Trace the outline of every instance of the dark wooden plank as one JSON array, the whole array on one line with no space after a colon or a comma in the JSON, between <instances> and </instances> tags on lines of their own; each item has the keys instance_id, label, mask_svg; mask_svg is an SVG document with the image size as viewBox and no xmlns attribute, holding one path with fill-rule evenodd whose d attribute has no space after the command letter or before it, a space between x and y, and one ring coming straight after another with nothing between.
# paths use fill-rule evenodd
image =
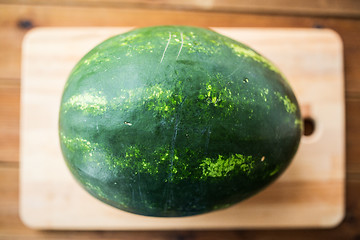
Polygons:
<instances>
[{"instance_id":1,"label":"dark wooden plank","mask_svg":"<svg viewBox=\"0 0 360 240\"><path fill-rule=\"evenodd\" d=\"M313 26L331 28L338 32L344 42L345 62L346 91L352 93L360 93L360 69L358 66L358 61L360 54L360 19L349 19L310 17L299 17L272 15L242 14L217 12L154 10L94 7L43 6L27 5L0 5L0 37L0 49L2 53L0 56L0 79L20 79L21 51L21 42L24 35L31 26L40 27L83 26L147 26L152 25L175 24L222 27L303 27L308 28Z\"/></svg>"},{"instance_id":2,"label":"dark wooden plank","mask_svg":"<svg viewBox=\"0 0 360 240\"><path fill-rule=\"evenodd\" d=\"M347 162L346 164L347 168L348 178L356 178L360 179L360 149L359 145L360 141L360 98L351 98L346 101L346 150ZM358 173L358 176L353 175Z\"/></svg>"},{"instance_id":3,"label":"dark wooden plank","mask_svg":"<svg viewBox=\"0 0 360 240\"><path fill-rule=\"evenodd\" d=\"M360 180L347 180L347 197L346 218L337 228L326 230L311 229L287 230L260 230L262 231L250 230L208 231L146 231L142 232L120 231L38 231L30 229L22 224L19 217L18 204L18 200L19 172L17 164L9 164L5 165L0 163L0 190L1 194L0 201L0 239L17 239L21 240L40 239L102 239L106 240L119 239L129 240L152 239L162 240L169 239L187 239L198 240L225 239L229 240L236 239L255 239L253 240L282 239L358 239L360 236L360 203L358 200L360 196Z\"/></svg>"},{"instance_id":4,"label":"dark wooden plank","mask_svg":"<svg viewBox=\"0 0 360 240\"><path fill-rule=\"evenodd\" d=\"M0 142L0 162L18 162L19 158L19 123L20 101L20 87L18 82L12 81L11 84L0 84L0 135L1 133ZM10 82L10 80L7 81ZM15 82L15 84L12 83Z\"/></svg>"},{"instance_id":5,"label":"dark wooden plank","mask_svg":"<svg viewBox=\"0 0 360 240\"><path fill-rule=\"evenodd\" d=\"M163 9L205 10L210 11L238 12L255 13L278 14L306 15L319 16L355 17L360 17L360 2L355 0L344 0L340 1L336 0L305 0L301 1L283 0L274 0L270 1L264 0L244 0L240 1L228 0L206 0L202 1L184 0L159 0L155 1L147 0L105 0L101 1L97 0L76 0L70 1L48 0L2 0L3 3L50 5L59 5L107 7L133 7L140 8Z\"/></svg>"}]
</instances>

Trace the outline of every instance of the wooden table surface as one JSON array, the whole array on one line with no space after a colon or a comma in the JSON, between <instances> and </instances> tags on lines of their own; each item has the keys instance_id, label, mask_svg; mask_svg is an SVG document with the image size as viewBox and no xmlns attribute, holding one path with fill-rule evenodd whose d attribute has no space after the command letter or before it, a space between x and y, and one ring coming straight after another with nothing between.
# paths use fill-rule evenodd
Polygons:
<instances>
[{"instance_id":1,"label":"wooden table surface","mask_svg":"<svg viewBox=\"0 0 360 240\"><path fill-rule=\"evenodd\" d=\"M360 161L358 157L360 153L360 100L360 69L359 65L360 55L360 4L357 0L331 1L313 0L295 1L287 0L263 1L259 0L253 1L247 0L238 2L229 0L219 1L215 0L195 1L160 0L156 1L134 0L111 0L101 1L91 0L59 1L54 0L44 1L39 0L29 1L0 1L0 239L145 239L287 239L360 239ZM29 229L22 224L19 217L19 129L21 44L24 36L32 27L48 26L143 26L173 24L221 27L301 27L306 28L319 27L330 28L338 32L344 43L346 115L346 214L343 222L334 229L254 230L224 231L148 231L144 232L124 231L37 231Z\"/></svg>"}]
</instances>

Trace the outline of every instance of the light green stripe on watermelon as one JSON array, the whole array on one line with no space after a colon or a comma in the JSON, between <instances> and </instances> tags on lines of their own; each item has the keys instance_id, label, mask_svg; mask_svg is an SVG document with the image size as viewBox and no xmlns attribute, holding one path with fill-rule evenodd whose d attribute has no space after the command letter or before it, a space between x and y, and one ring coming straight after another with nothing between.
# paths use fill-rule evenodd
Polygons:
<instances>
[{"instance_id":1,"label":"light green stripe on watermelon","mask_svg":"<svg viewBox=\"0 0 360 240\"><path fill-rule=\"evenodd\" d=\"M301 118L296 118L294 122L295 126L299 127L301 130L302 133L304 129L304 127L303 122Z\"/></svg>"},{"instance_id":2,"label":"light green stripe on watermelon","mask_svg":"<svg viewBox=\"0 0 360 240\"><path fill-rule=\"evenodd\" d=\"M100 115L111 109L122 110L126 110L135 105L145 105L148 110L153 110L164 117L169 117L174 113L176 106L182 103L184 99L182 90L176 92L172 89L166 89L162 84L155 84L150 87L135 88L126 90L122 89L118 89L118 96L108 100L106 97L102 95L102 91L91 90L85 93L73 96L63 104L64 112L71 110L77 110L87 114L96 115ZM200 107L206 107L209 105L223 109L227 101L231 102L231 90L224 87L212 85L209 81L201 86L203 87L199 91L198 99L203 101L207 104ZM230 112L233 106L229 105L227 111ZM182 83L180 80L177 84L180 89ZM216 78L220 78L223 76L216 76Z\"/></svg>"},{"instance_id":3,"label":"light green stripe on watermelon","mask_svg":"<svg viewBox=\"0 0 360 240\"><path fill-rule=\"evenodd\" d=\"M99 146L99 144L95 143L91 143L91 142L83 138L79 137L70 138L66 136L61 132L60 133L60 137L67 149L73 152L77 151L81 151L85 153L91 153L95 148Z\"/></svg>"},{"instance_id":4,"label":"light green stripe on watermelon","mask_svg":"<svg viewBox=\"0 0 360 240\"><path fill-rule=\"evenodd\" d=\"M288 113L292 113L291 114L296 112L297 110L296 104L295 104L290 100L288 96L282 96L281 93L277 92L275 92L275 94L278 98L284 105L285 109Z\"/></svg>"},{"instance_id":5,"label":"light green stripe on watermelon","mask_svg":"<svg viewBox=\"0 0 360 240\"><path fill-rule=\"evenodd\" d=\"M250 58L255 61L263 64L265 68L267 68L281 75L282 77L282 74L277 67L276 67L268 60L264 57L252 50L241 45L232 43L226 42L226 45L230 48L240 57L245 57Z\"/></svg>"},{"instance_id":6,"label":"light green stripe on watermelon","mask_svg":"<svg viewBox=\"0 0 360 240\"><path fill-rule=\"evenodd\" d=\"M295 119L295 125L301 125L302 128L302 120L300 119Z\"/></svg>"},{"instance_id":7,"label":"light green stripe on watermelon","mask_svg":"<svg viewBox=\"0 0 360 240\"><path fill-rule=\"evenodd\" d=\"M268 99L269 89L267 88L262 88L264 89L260 89L260 94L262 98L263 98L266 103ZM270 108L270 105L267 105L267 108Z\"/></svg>"},{"instance_id":8,"label":"light green stripe on watermelon","mask_svg":"<svg viewBox=\"0 0 360 240\"><path fill-rule=\"evenodd\" d=\"M234 171L239 172L241 171L247 175L251 174L251 172L254 166L255 161L252 156L245 156L241 154L233 154L227 158L219 154L217 159L206 158L200 165L203 170L203 178L210 177L223 177L227 176L230 172Z\"/></svg>"},{"instance_id":9,"label":"light green stripe on watermelon","mask_svg":"<svg viewBox=\"0 0 360 240\"><path fill-rule=\"evenodd\" d=\"M276 167L275 168L271 173L270 171L269 176L272 176L276 174L280 171L280 167L278 166Z\"/></svg>"},{"instance_id":10,"label":"light green stripe on watermelon","mask_svg":"<svg viewBox=\"0 0 360 240\"><path fill-rule=\"evenodd\" d=\"M83 161L97 162L99 166L107 166L108 170L120 171L133 168L135 174L140 173L145 173L153 175L158 174L163 164L169 164L172 160L174 165L171 170L172 174L172 178L167 180L181 180L190 177L191 173L188 165L178 157L177 150L172 154L169 147L165 146L154 150L151 156L145 155L137 146L130 146L124 150L123 157L116 157L104 146L97 143L92 143L85 139L78 137L67 137L61 133L60 136L66 148L71 151L81 151L84 153L88 153L88 156L84 157ZM242 172L247 175L251 174L256 160L251 156L247 156L240 154L232 154L228 157L219 154L216 158L206 157L199 161L201 164L198 166L201 170L202 174L201 178L205 179L208 177L226 177L231 171ZM101 159L95 152L100 152L106 157Z\"/></svg>"},{"instance_id":11,"label":"light green stripe on watermelon","mask_svg":"<svg viewBox=\"0 0 360 240\"><path fill-rule=\"evenodd\" d=\"M88 65L93 64L97 61L100 55L99 52L95 52L95 53L89 56L84 62L84 64Z\"/></svg>"},{"instance_id":12,"label":"light green stripe on watermelon","mask_svg":"<svg viewBox=\"0 0 360 240\"><path fill-rule=\"evenodd\" d=\"M99 186L95 186L89 182L86 182L84 183L86 188L93 192L94 192L99 196L102 198L106 198L106 195Z\"/></svg>"},{"instance_id":13,"label":"light green stripe on watermelon","mask_svg":"<svg viewBox=\"0 0 360 240\"><path fill-rule=\"evenodd\" d=\"M63 104L64 110L66 112L70 109L79 110L83 111L85 113L95 115L100 115L104 113L107 109L107 106L108 102L105 96L102 96L102 91L97 91L93 89L89 90L91 91L81 94L72 96L67 102Z\"/></svg>"}]
</instances>

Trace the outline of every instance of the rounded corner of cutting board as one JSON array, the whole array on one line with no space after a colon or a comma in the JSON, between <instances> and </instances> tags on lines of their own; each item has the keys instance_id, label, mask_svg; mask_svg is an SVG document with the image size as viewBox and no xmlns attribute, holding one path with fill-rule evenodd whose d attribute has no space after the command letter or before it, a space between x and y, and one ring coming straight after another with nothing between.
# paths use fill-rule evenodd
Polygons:
<instances>
[{"instance_id":1,"label":"rounded corner of cutting board","mask_svg":"<svg viewBox=\"0 0 360 240\"><path fill-rule=\"evenodd\" d=\"M52 28L46 27L36 27L27 31L23 38L22 44L22 48L23 48L30 43L35 40L37 40L38 35L40 35L45 33Z\"/></svg>"},{"instance_id":2,"label":"rounded corner of cutting board","mask_svg":"<svg viewBox=\"0 0 360 240\"><path fill-rule=\"evenodd\" d=\"M340 34L340 32L339 34L336 30L329 28L323 30L326 31L327 31L329 36L329 38L333 38L333 42L334 41L341 45L342 47L343 43L343 40Z\"/></svg>"},{"instance_id":3,"label":"rounded corner of cutting board","mask_svg":"<svg viewBox=\"0 0 360 240\"><path fill-rule=\"evenodd\" d=\"M26 205L22 202L21 198L20 197L19 215L19 217L22 223L28 228L32 229L36 229L38 230L43 228L44 227L42 223L36 223L36 219L32 217L34 213L30 212Z\"/></svg>"}]
</instances>

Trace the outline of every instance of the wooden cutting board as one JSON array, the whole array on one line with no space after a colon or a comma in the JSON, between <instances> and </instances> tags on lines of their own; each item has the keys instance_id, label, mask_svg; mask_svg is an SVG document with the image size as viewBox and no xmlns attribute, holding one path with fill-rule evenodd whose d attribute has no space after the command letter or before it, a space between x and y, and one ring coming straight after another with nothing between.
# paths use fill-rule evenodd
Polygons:
<instances>
[{"instance_id":1,"label":"wooden cutting board","mask_svg":"<svg viewBox=\"0 0 360 240\"><path fill-rule=\"evenodd\" d=\"M253 197L227 209L197 216L178 218L158 218L133 215L108 206L95 199L83 190L72 177L65 164L60 151L57 128L60 99L65 81L76 62L93 47L110 36L129 30L131 28L39 28L31 31L25 38L23 44L21 99L21 137L20 156L21 160L20 187L20 213L22 221L29 227L43 229L134 230L151 229L211 229L333 227L340 223L344 215L344 168L345 164L344 145L344 94L342 42L337 34L330 30L306 29L215 28L215 30L249 45L274 62L288 78L302 107L303 116L313 118L315 122L315 130L312 135L303 137L298 151L291 165L279 179L265 190Z\"/></svg>"}]
</instances>

